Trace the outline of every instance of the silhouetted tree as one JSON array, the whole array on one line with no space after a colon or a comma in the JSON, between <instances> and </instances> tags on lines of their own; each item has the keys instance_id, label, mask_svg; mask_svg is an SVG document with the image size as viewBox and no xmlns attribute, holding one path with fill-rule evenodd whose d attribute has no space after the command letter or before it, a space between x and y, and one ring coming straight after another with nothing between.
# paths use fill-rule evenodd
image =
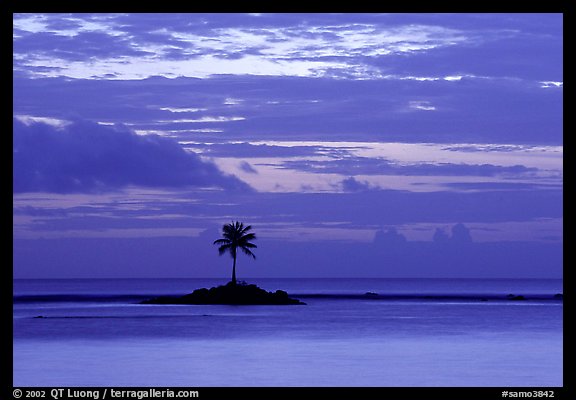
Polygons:
<instances>
[{"instance_id":1,"label":"silhouetted tree","mask_svg":"<svg viewBox=\"0 0 576 400\"><path fill-rule=\"evenodd\" d=\"M237 282L236 277L236 268L237 250L239 249L247 255L251 256L255 259L256 257L250 249L257 248L257 246L249 241L256 239L255 233L248 233L253 228L249 225L244 227L243 223L237 221L222 226L222 238L215 240L213 244L217 244L221 246L218 249L220 255L221 255L228 251L231 255L233 259L232 282L235 286Z\"/></svg>"}]
</instances>

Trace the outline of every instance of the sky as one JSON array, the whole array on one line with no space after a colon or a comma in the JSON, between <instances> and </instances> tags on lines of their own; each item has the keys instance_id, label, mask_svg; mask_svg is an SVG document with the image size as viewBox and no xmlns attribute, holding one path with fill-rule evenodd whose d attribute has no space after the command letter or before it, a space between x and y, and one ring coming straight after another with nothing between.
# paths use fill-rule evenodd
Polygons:
<instances>
[{"instance_id":1,"label":"sky","mask_svg":"<svg viewBox=\"0 0 576 400\"><path fill-rule=\"evenodd\" d=\"M214 242L223 224L238 220L251 225L257 236L256 260L238 259L238 277L561 278L563 233L563 14L295 14L59 14L13 15L13 246L15 278L229 277L231 258L219 257Z\"/></svg>"}]
</instances>

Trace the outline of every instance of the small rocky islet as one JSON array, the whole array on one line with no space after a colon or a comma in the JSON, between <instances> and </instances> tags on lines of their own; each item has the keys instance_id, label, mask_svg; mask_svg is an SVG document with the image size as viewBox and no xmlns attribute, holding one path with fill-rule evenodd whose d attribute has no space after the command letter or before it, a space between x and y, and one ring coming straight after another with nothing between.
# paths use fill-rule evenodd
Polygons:
<instances>
[{"instance_id":1,"label":"small rocky islet","mask_svg":"<svg viewBox=\"0 0 576 400\"><path fill-rule=\"evenodd\" d=\"M273 292L269 292L261 288L254 284L247 284L235 283L231 281L228 284L210 288L211 289L204 288L196 289L192 293L177 297L175 296L162 296L142 301L141 304L160 304L205 305L305 305L306 303L288 296L287 292L280 290Z\"/></svg>"}]
</instances>

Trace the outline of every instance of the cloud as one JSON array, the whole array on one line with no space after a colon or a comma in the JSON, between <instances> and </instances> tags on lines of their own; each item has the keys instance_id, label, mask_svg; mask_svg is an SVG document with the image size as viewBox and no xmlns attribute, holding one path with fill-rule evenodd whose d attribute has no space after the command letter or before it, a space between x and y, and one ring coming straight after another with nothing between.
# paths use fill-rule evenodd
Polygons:
<instances>
[{"instance_id":1,"label":"cloud","mask_svg":"<svg viewBox=\"0 0 576 400\"><path fill-rule=\"evenodd\" d=\"M514 182L448 182L441 184L444 186L457 189L472 191L482 191L489 190L493 191L502 190L526 191L545 190L555 190L562 189L562 182L544 183L536 183Z\"/></svg>"},{"instance_id":2,"label":"cloud","mask_svg":"<svg viewBox=\"0 0 576 400\"><path fill-rule=\"evenodd\" d=\"M427 101L421 100L423 101L417 100L419 101L410 101L409 104L409 108L416 110L431 111L435 111L436 107L432 105L429 101Z\"/></svg>"},{"instance_id":3,"label":"cloud","mask_svg":"<svg viewBox=\"0 0 576 400\"><path fill-rule=\"evenodd\" d=\"M519 76L539 82L540 87L557 87L562 80L562 14L506 15L493 15L488 18L480 14L459 15L391 14L386 15L354 14L267 14L257 18L241 14L166 14L35 14L16 14L13 19L15 64L36 75L53 76L57 73L86 78L114 73L125 79L138 79L152 75L209 77L218 74L247 74L370 79L458 80L468 76L499 77ZM61 67L60 71L41 71L32 69L41 65Z\"/></svg>"},{"instance_id":4,"label":"cloud","mask_svg":"<svg viewBox=\"0 0 576 400\"><path fill-rule=\"evenodd\" d=\"M374 243L380 246L393 247L399 246L403 246L407 241L406 237L400 233L398 233L396 228L392 227L385 230L387 231L382 230L376 231L373 242Z\"/></svg>"},{"instance_id":5,"label":"cloud","mask_svg":"<svg viewBox=\"0 0 576 400\"><path fill-rule=\"evenodd\" d=\"M127 80L142 76L134 73L145 64L154 64L155 74L167 74L166 66L184 76L205 77L216 74L239 74L314 76L339 75L354 79L380 77L379 72L364 62L369 58L425 52L465 42L469 39L463 31L446 27L416 23L400 24L385 24L372 21L331 21L329 17L301 15L285 26L281 14L264 24L256 19L241 15L199 15L195 14L131 15L108 14L107 18L95 19L92 15L67 17L44 15L33 17L18 14L14 20L15 31L14 40L16 54L24 55L34 51L35 57L26 61L24 65L34 65L34 60L62 66L68 76L81 76L87 78L94 74L89 70L98 70L100 76L113 70ZM90 69L68 61L90 61ZM38 54L45 55L42 59L37 59ZM130 64L128 68L122 68L125 63Z\"/></svg>"},{"instance_id":6,"label":"cloud","mask_svg":"<svg viewBox=\"0 0 576 400\"><path fill-rule=\"evenodd\" d=\"M433 236L433 242L439 244L446 243L459 244L472 243L473 239L470 233L470 229L460 222L451 227L451 236L443 229L437 227Z\"/></svg>"},{"instance_id":7,"label":"cloud","mask_svg":"<svg viewBox=\"0 0 576 400\"><path fill-rule=\"evenodd\" d=\"M452 227L452 235L451 240L455 243L459 243L459 244L472 242L472 238L470 234L470 230L463 224L462 223L458 223Z\"/></svg>"},{"instance_id":8,"label":"cloud","mask_svg":"<svg viewBox=\"0 0 576 400\"><path fill-rule=\"evenodd\" d=\"M253 174L258 174L258 172L257 170L253 168L251 164L245 161L242 161L239 166L242 171Z\"/></svg>"},{"instance_id":9,"label":"cloud","mask_svg":"<svg viewBox=\"0 0 576 400\"><path fill-rule=\"evenodd\" d=\"M545 146L526 144L453 144L443 148L442 150L457 152L476 153L496 153L537 154L537 153L544 154L548 157L552 156L555 154L561 157L563 152L563 146Z\"/></svg>"},{"instance_id":10,"label":"cloud","mask_svg":"<svg viewBox=\"0 0 576 400\"><path fill-rule=\"evenodd\" d=\"M68 119L72 116L86 119L129 124L134 130L178 130L179 139L211 143L218 142L213 135L196 135L195 129L220 129L223 133L218 139L247 142L257 140L346 140L375 142L478 143L506 144L521 143L562 145L562 90L527 89L521 80L502 86L488 79L469 82L429 82L382 80L369 82L312 78L246 76L241 78L231 76L208 79L179 78L171 79L157 77L139 81L52 78L26 79L21 74L13 79L14 113ZM407 106L414 100L429 101L436 111L413 110ZM157 122L188 118L200 120L196 122ZM198 111L174 113L168 109L198 109ZM240 104L228 105L230 98L243 100Z\"/></svg>"},{"instance_id":11,"label":"cloud","mask_svg":"<svg viewBox=\"0 0 576 400\"><path fill-rule=\"evenodd\" d=\"M349 177L341 181L342 190L346 192L362 192L366 191L375 190L373 186L366 182L360 181L353 177Z\"/></svg>"},{"instance_id":12,"label":"cloud","mask_svg":"<svg viewBox=\"0 0 576 400\"><path fill-rule=\"evenodd\" d=\"M536 173L538 169L521 165L505 166L486 164L442 163L429 163L425 162L410 164L401 164L387 159L356 156L343 154L344 158L325 160L286 160L281 163L282 168L315 173L322 173L368 175L408 175L431 176L482 176L486 177L505 176L520 176Z\"/></svg>"},{"instance_id":13,"label":"cloud","mask_svg":"<svg viewBox=\"0 0 576 400\"><path fill-rule=\"evenodd\" d=\"M188 147L201 150L208 156L212 157L257 158L292 157L313 156L318 154L320 148L316 146L290 146L259 144L253 144L245 142L241 143L213 143L209 144L192 142L184 144Z\"/></svg>"},{"instance_id":14,"label":"cloud","mask_svg":"<svg viewBox=\"0 0 576 400\"><path fill-rule=\"evenodd\" d=\"M446 243L450 241L450 237L443 228L436 228L433 237L433 242L438 243Z\"/></svg>"},{"instance_id":15,"label":"cloud","mask_svg":"<svg viewBox=\"0 0 576 400\"><path fill-rule=\"evenodd\" d=\"M549 81L544 81L540 82L542 88L563 88L563 82Z\"/></svg>"},{"instance_id":16,"label":"cloud","mask_svg":"<svg viewBox=\"0 0 576 400\"><path fill-rule=\"evenodd\" d=\"M183 150L177 142L154 135L140 136L123 127L108 127L85 121L76 121L68 125L57 127L43 123L31 122L24 123L15 118L13 124L13 189L14 193L25 192L51 192L62 193L85 192L98 192L118 189L130 185L154 187L216 187L237 190L248 190L248 186L235 177L226 175L214 165L203 161L196 155Z\"/></svg>"}]
</instances>

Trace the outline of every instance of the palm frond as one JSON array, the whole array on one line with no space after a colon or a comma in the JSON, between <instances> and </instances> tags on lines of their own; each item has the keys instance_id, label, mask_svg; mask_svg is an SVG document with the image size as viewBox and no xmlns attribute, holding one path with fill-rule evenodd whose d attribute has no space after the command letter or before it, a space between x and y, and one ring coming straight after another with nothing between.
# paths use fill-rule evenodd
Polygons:
<instances>
[{"instance_id":1,"label":"palm frond","mask_svg":"<svg viewBox=\"0 0 576 400\"><path fill-rule=\"evenodd\" d=\"M249 225L245 227L241 224L240 223L239 232L240 230L241 234L244 234L252 229L252 227L253 226Z\"/></svg>"},{"instance_id":2,"label":"palm frond","mask_svg":"<svg viewBox=\"0 0 576 400\"><path fill-rule=\"evenodd\" d=\"M255 254L254 254L247 248L243 246L244 247L240 247L241 250L247 255L252 256L255 260L256 258Z\"/></svg>"},{"instance_id":3,"label":"palm frond","mask_svg":"<svg viewBox=\"0 0 576 400\"><path fill-rule=\"evenodd\" d=\"M223 255L226 251L230 250L233 255L231 248L232 248L231 244L223 244L225 245L221 245L218 249L219 253L219 255Z\"/></svg>"},{"instance_id":4,"label":"palm frond","mask_svg":"<svg viewBox=\"0 0 576 400\"><path fill-rule=\"evenodd\" d=\"M242 240L243 240L247 241L256 239L256 235L253 233L246 233L248 234L241 235Z\"/></svg>"}]
</instances>

